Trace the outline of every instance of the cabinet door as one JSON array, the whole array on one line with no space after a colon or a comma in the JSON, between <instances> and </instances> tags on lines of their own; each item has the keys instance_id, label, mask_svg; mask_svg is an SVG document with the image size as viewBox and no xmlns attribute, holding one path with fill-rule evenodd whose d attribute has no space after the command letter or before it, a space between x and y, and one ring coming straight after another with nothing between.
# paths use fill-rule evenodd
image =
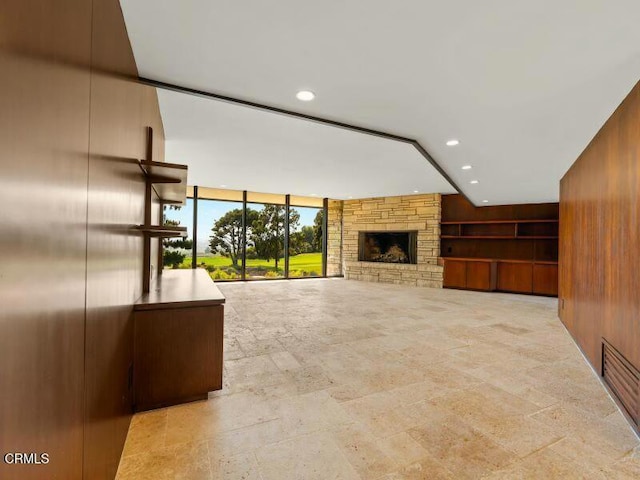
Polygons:
<instances>
[{"instance_id":1,"label":"cabinet door","mask_svg":"<svg viewBox=\"0 0 640 480\"><path fill-rule=\"evenodd\" d=\"M482 262L468 261L466 268L466 288L471 289L489 291L495 290L495 262Z\"/></svg>"},{"instance_id":2,"label":"cabinet door","mask_svg":"<svg viewBox=\"0 0 640 480\"><path fill-rule=\"evenodd\" d=\"M466 288L466 261L458 260L445 260L444 267L444 279L443 286L450 288Z\"/></svg>"},{"instance_id":3,"label":"cabinet door","mask_svg":"<svg viewBox=\"0 0 640 480\"><path fill-rule=\"evenodd\" d=\"M558 292L558 269L557 265L543 264L535 264L533 267L533 293L544 295L557 296Z\"/></svg>"},{"instance_id":4,"label":"cabinet door","mask_svg":"<svg viewBox=\"0 0 640 480\"><path fill-rule=\"evenodd\" d=\"M134 312L135 330L134 388L136 411L140 411L205 398L208 392L222 388L223 346L223 306L213 306L163 309L138 311Z\"/></svg>"},{"instance_id":5,"label":"cabinet door","mask_svg":"<svg viewBox=\"0 0 640 480\"><path fill-rule=\"evenodd\" d=\"M532 263L520 263L498 262L498 273L497 286L498 290L519 293L533 293L533 278Z\"/></svg>"}]
</instances>

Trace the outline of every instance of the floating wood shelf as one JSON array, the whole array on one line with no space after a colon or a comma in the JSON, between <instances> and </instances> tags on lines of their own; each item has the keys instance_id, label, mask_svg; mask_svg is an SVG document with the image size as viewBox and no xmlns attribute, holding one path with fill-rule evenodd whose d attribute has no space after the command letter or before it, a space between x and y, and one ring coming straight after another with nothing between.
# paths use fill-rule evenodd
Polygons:
<instances>
[{"instance_id":1,"label":"floating wood shelf","mask_svg":"<svg viewBox=\"0 0 640 480\"><path fill-rule=\"evenodd\" d=\"M515 240L538 239L558 239L558 236L530 236L526 235L512 236L514 235L508 236L506 235L502 236L480 235L441 235L441 238L446 239L506 239Z\"/></svg>"},{"instance_id":2,"label":"floating wood shelf","mask_svg":"<svg viewBox=\"0 0 640 480\"><path fill-rule=\"evenodd\" d=\"M478 224L506 224L529 223L558 223L558 219L528 219L524 220L495 220L461 221L445 221L441 222L441 225L455 225Z\"/></svg>"},{"instance_id":3,"label":"floating wood shelf","mask_svg":"<svg viewBox=\"0 0 640 480\"><path fill-rule=\"evenodd\" d=\"M167 204L185 204L186 200L187 176L188 167L185 165L175 164L163 162L141 161L140 166L146 176L148 181L151 183L161 202Z\"/></svg>"},{"instance_id":4,"label":"floating wood shelf","mask_svg":"<svg viewBox=\"0 0 640 480\"><path fill-rule=\"evenodd\" d=\"M142 232L150 237L186 237L187 235L186 227L165 226L157 225L140 225L135 228Z\"/></svg>"}]
</instances>

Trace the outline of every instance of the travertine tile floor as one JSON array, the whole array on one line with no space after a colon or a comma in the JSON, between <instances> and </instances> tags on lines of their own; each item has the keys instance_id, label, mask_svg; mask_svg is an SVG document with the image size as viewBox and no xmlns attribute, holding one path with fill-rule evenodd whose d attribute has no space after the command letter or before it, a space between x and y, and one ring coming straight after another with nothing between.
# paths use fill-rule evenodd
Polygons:
<instances>
[{"instance_id":1,"label":"travertine tile floor","mask_svg":"<svg viewBox=\"0 0 640 480\"><path fill-rule=\"evenodd\" d=\"M556 299L376 284L336 279L221 284L226 300L224 390L210 394L209 400L136 415L132 422L117 479L260 479L264 480L313 479L613 479L640 478L640 444L556 317Z\"/></svg>"}]
</instances>

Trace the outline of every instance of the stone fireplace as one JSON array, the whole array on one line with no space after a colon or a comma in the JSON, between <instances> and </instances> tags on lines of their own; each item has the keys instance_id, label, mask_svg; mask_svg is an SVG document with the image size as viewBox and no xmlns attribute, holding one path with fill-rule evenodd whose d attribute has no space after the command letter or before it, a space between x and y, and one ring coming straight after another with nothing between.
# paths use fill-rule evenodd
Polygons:
<instances>
[{"instance_id":1,"label":"stone fireplace","mask_svg":"<svg viewBox=\"0 0 640 480\"><path fill-rule=\"evenodd\" d=\"M342 247L341 252L342 264L342 272L347 279L441 288L443 279L443 267L437 264L440 251L440 223L441 199L439 194L420 194L403 196L347 200L342 203Z\"/></svg>"},{"instance_id":2,"label":"stone fireplace","mask_svg":"<svg viewBox=\"0 0 640 480\"><path fill-rule=\"evenodd\" d=\"M416 253L417 231L393 231L389 232L383 231L370 232L366 231L359 231L359 247L358 260L368 262L398 263L407 264L416 264Z\"/></svg>"}]
</instances>

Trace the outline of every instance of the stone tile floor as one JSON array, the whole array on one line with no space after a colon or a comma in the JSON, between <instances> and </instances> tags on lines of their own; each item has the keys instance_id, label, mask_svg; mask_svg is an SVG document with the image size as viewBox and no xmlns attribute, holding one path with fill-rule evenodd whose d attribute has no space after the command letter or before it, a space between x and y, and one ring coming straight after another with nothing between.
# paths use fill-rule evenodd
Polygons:
<instances>
[{"instance_id":1,"label":"stone tile floor","mask_svg":"<svg viewBox=\"0 0 640 480\"><path fill-rule=\"evenodd\" d=\"M557 318L556 299L367 283L337 279L220 284L226 296L224 390L210 394L209 400L134 415L118 473L118 480L213 479L311 480L316 479L640 479L640 444Z\"/></svg>"}]
</instances>

